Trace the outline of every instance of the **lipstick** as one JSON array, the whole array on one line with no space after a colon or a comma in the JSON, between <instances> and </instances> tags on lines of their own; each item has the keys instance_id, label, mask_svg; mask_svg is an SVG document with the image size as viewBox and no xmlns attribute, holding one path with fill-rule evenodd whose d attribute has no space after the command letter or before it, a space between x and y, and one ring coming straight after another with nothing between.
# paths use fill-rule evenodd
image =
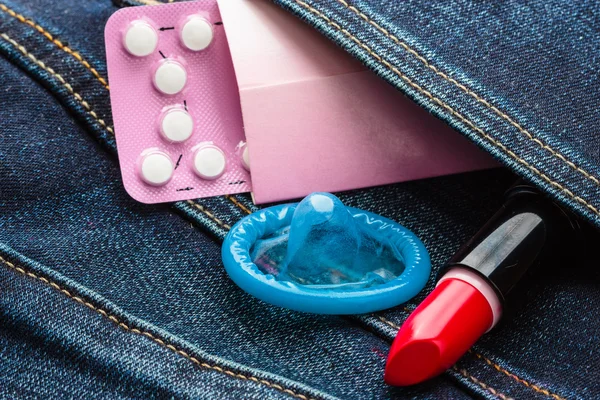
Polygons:
<instances>
[{"instance_id":1,"label":"lipstick","mask_svg":"<svg viewBox=\"0 0 600 400\"><path fill-rule=\"evenodd\" d=\"M392 345L385 370L385 382L391 385L402 386L417 384L440 374L452 366L485 333L494 328L512 306L515 295L536 269L543 268L548 257L557 257L556 249L574 249L571 244L578 241L579 223L570 214L526 184L517 184L508 191L504 205L465 246L461 248L439 273L437 286L413 312L402 326Z\"/></svg>"}]
</instances>

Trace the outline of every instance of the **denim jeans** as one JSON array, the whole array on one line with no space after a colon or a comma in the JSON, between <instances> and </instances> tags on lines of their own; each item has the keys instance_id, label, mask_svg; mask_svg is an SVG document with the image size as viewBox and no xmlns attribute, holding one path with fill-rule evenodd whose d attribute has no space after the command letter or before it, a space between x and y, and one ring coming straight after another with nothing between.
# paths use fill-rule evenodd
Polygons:
<instances>
[{"instance_id":1,"label":"denim jeans","mask_svg":"<svg viewBox=\"0 0 600 400\"><path fill-rule=\"evenodd\" d=\"M485 337L447 373L429 382L409 388L389 388L382 380L385 358L397 329L426 292L407 304L381 313L351 317L322 316L298 313L267 305L241 291L228 279L221 264L219 246L231 225L256 208L246 194L151 206L135 202L125 192L120 181L108 95L103 37L104 22L117 8L156 1L0 0L0 311L0 398L312 398L530 398L549 399L594 398L599 396L597 345L600 334L600 304L598 255L590 255L587 265L551 268L530 286L519 312ZM397 220L422 237L437 270L500 205L503 191L515 180L515 171L592 223L597 223L599 143L592 120L597 109L598 47L598 11L592 3L462 3L452 6L439 2L321 1L281 0L277 1L315 26L420 104L470 138L511 168L418 181L339 194L345 203Z\"/></svg>"}]
</instances>

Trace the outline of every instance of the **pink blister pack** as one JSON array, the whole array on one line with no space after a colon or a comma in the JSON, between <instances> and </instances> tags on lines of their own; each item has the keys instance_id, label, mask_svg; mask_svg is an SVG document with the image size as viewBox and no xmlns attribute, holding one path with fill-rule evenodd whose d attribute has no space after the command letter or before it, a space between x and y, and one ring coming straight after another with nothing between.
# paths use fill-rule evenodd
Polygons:
<instances>
[{"instance_id":1,"label":"pink blister pack","mask_svg":"<svg viewBox=\"0 0 600 400\"><path fill-rule=\"evenodd\" d=\"M124 8L112 15L105 28L106 53L113 117L120 165L125 189L136 200L145 203L159 203L252 191L238 89L230 53L216 0L201 0L160 5Z\"/></svg>"}]
</instances>

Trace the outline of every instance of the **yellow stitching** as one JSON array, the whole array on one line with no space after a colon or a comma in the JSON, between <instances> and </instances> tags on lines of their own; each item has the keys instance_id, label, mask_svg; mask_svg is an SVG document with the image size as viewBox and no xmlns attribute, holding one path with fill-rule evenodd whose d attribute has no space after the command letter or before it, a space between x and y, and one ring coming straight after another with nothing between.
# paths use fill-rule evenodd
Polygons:
<instances>
[{"instance_id":1,"label":"yellow stitching","mask_svg":"<svg viewBox=\"0 0 600 400\"><path fill-rule=\"evenodd\" d=\"M537 392L542 393L557 400L567 400L560 396L529 382L505 369L500 366L484 356L471 349L468 352L474 355L478 358L484 361L489 365L493 367L500 372L504 373L506 375L532 389ZM400 326L382 316L376 316L379 320L395 329L399 330ZM405 311L410 312L407 308L404 308Z\"/></svg>"},{"instance_id":2,"label":"yellow stitching","mask_svg":"<svg viewBox=\"0 0 600 400\"><path fill-rule=\"evenodd\" d=\"M111 134L114 135L113 127L108 126L104 120L99 118L96 112L91 107L73 88L62 76L58 74L44 63L36 58L33 54L29 53L27 49L12 39L6 34L2 33L0 36L16 48L37 65L57 79L75 98L98 123L107 131Z\"/></svg>"},{"instance_id":3,"label":"yellow stitching","mask_svg":"<svg viewBox=\"0 0 600 400\"><path fill-rule=\"evenodd\" d=\"M489 359L482 355L473 351L469 351L473 354L478 358L484 361L498 371L508 376L518 382L521 383L537 392L542 393L557 400L565 400L565 398L551 392L527 381L521 378L507 370L503 368Z\"/></svg>"},{"instance_id":4,"label":"yellow stitching","mask_svg":"<svg viewBox=\"0 0 600 400\"><path fill-rule=\"evenodd\" d=\"M229 200L235 205L242 210L248 214L251 214L252 212L235 198L234 196L230 195L226 195L225 197Z\"/></svg>"},{"instance_id":5,"label":"yellow stitching","mask_svg":"<svg viewBox=\"0 0 600 400\"><path fill-rule=\"evenodd\" d=\"M303 400L312 400L303 395L266 380L257 378L250 375L245 375L224 369L220 367L201 362L197 358L189 356L189 354L171 344L166 344L165 341L149 332L133 328L124 323L114 316L109 314L104 310L95 306L72 294L55 283L46 278L25 270L8 261L0 255L0 261L5 265L11 269L49 285L63 293L68 297L86 306L97 313L113 322L118 326L127 331L145 336L164 347L180 355L201 367L212 370L245 380L249 380L260 383L277 390L286 393Z\"/></svg>"},{"instance_id":6,"label":"yellow stitching","mask_svg":"<svg viewBox=\"0 0 600 400\"><path fill-rule=\"evenodd\" d=\"M355 7L350 5L344 0L335 0L337 1L388 37L418 59L423 64L447 81L453 84L474 98L479 102L496 113L516 128L522 133L526 135L528 139L539 145L542 148L550 152L551 154L567 164L568 166L584 175L588 179L592 180L595 184L600 185L600 180L568 159L532 134L516 121L473 91L450 76L440 70L408 45L387 30L371 19L365 14Z\"/></svg>"},{"instance_id":7,"label":"yellow stitching","mask_svg":"<svg viewBox=\"0 0 600 400\"><path fill-rule=\"evenodd\" d=\"M381 316L377 316L378 319L384 323L397 330L401 329L400 328L400 326L388 320Z\"/></svg>"},{"instance_id":8,"label":"yellow stitching","mask_svg":"<svg viewBox=\"0 0 600 400\"><path fill-rule=\"evenodd\" d=\"M400 326L386 319L385 317L381 316L375 315L380 321L384 323L397 330L401 329L400 328ZM403 310L409 313L412 313L410 312L412 311L405 307L403 307Z\"/></svg>"},{"instance_id":9,"label":"yellow stitching","mask_svg":"<svg viewBox=\"0 0 600 400\"><path fill-rule=\"evenodd\" d=\"M509 397L486 384L480 381L476 378L471 375L464 369L460 369L455 366L451 368L459 373L484 389L488 391L499 398L503 400L514 400L513 398Z\"/></svg>"},{"instance_id":10,"label":"yellow stitching","mask_svg":"<svg viewBox=\"0 0 600 400\"><path fill-rule=\"evenodd\" d=\"M22 15L17 13L0 2L0 9L11 16L15 18L19 21L34 28L60 49L71 55L93 74L104 87L108 88L108 82L99 74L97 70L90 65L79 53L66 46L60 41L52 36L51 34L38 24L31 20L26 18Z\"/></svg>"},{"instance_id":11,"label":"yellow stitching","mask_svg":"<svg viewBox=\"0 0 600 400\"><path fill-rule=\"evenodd\" d=\"M345 29L325 15L308 4L301 0L294 0L299 4L323 19L329 24L348 37L360 47L366 51L379 62L388 68L409 85L427 97L432 101L453 115L469 127L477 132L484 138L494 145L502 150L517 162L521 164L555 188L561 191L574 200L583 205L595 214L600 216L600 211L595 207L582 198L576 195L570 190L564 187L521 158L501 143L486 133L472 122L451 107L411 80L394 66L358 39Z\"/></svg>"},{"instance_id":12,"label":"yellow stitching","mask_svg":"<svg viewBox=\"0 0 600 400\"><path fill-rule=\"evenodd\" d=\"M201 205L189 200L186 202L199 210L206 215L224 229L229 230L231 229L231 226L218 218Z\"/></svg>"}]
</instances>

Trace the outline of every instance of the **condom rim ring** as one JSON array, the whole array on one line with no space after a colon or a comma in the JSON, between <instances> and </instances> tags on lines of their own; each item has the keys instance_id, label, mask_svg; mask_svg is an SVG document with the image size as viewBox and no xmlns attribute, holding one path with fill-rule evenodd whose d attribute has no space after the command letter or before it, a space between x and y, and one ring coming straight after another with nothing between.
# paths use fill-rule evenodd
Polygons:
<instances>
[{"instance_id":1,"label":"condom rim ring","mask_svg":"<svg viewBox=\"0 0 600 400\"><path fill-rule=\"evenodd\" d=\"M328 291L316 289L286 281L278 281L271 275L263 273L252 261L249 253L254 242L264 235L267 229L273 231L289 224L296 206L300 203L291 203L266 208L245 217L232 227L222 246L222 256L225 268L231 279L242 289L257 298L274 305L298 311L321 314L362 314L381 310L397 306L411 299L423 289L429 278L431 270L430 257L424 245L413 232L393 221L370 212L350 207L346 207L355 218L364 216L362 223L372 224L385 224L387 228L394 229L395 235L401 236L402 242L400 247L405 263L405 269L398 277L384 284L352 291Z\"/></svg>"}]
</instances>

